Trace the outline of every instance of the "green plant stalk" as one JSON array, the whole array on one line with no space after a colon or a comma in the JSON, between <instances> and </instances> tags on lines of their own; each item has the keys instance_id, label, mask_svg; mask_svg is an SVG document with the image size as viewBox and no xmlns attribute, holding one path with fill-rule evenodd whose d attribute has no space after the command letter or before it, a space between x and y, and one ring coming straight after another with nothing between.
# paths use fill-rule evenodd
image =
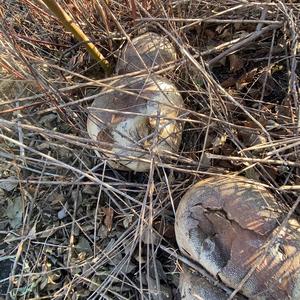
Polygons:
<instances>
[{"instance_id":1,"label":"green plant stalk","mask_svg":"<svg viewBox=\"0 0 300 300\"><path fill-rule=\"evenodd\" d=\"M81 29L74 21L63 9L55 0L42 0L46 5L52 12L61 22L67 30L71 31L78 41L83 42L84 42L86 47L88 51L100 64L103 70L107 73L111 70L110 64L109 63L97 48L89 39Z\"/></svg>"}]
</instances>

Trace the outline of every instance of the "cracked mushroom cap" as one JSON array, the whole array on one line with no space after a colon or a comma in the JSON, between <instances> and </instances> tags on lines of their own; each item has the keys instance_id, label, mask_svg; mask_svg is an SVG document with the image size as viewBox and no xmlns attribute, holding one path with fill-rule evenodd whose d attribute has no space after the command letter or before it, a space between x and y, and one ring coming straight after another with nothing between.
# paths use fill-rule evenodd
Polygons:
<instances>
[{"instance_id":1,"label":"cracked mushroom cap","mask_svg":"<svg viewBox=\"0 0 300 300\"><path fill-rule=\"evenodd\" d=\"M139 172L143 172L149 170L150 166L150 150L157 155L161 154L165 151L173 153L177 151L181 141L182 129L182 123L173 119L178 117L181 108L183 108L183 100L180 94L174 85L168 80L159 76L151 76L146 78L124 78L111 82L111 88L107 88L103 89L103 94L94 100L88 116L87 125L87 129L89 134L92 139L103 143L103 145L97 154L101 152L105 154L111 167L121 170L131 170Z\"/></svg>"},{"instance_id":2,"label":"cracked mushroom cap","mask_svg":"<svg viewBox=\"0 0 300 300\"><path fill-rule=\"evenodd\" d=\"M127 43L125 47L122 51L116 66L116 70L118 74L123 74L127 73L141 70L145 69L145 64L149 68L164 64L171 61L175 60L177 57L175 48L172 44L167 38L152 32L148 32L131 40L131 43Z\"/></svg>"},{"instance_id":3,"label":"cracked mushroom cap","mask_svg":"<svg viewBox=\"0 0 300 300\"><path fill-rule=\"evenodd\" d=\"M208 272L222 280L224 284L234 289L238 287L240 283L250 270L254 267L254 272L241 289L241 293L252 299L300 299L300 224L294 219L290 219L286 228L280 230L279 224L285 216L285 208L279 205L273 195L264 188L249 182L245 177L220 178L216 176L199 182L188 190L181 201L176 212L175 229L177 242L181 252L202 265ZM276 234L276 241L266 252L266 242Z\"/></svg>"}]
</instances>

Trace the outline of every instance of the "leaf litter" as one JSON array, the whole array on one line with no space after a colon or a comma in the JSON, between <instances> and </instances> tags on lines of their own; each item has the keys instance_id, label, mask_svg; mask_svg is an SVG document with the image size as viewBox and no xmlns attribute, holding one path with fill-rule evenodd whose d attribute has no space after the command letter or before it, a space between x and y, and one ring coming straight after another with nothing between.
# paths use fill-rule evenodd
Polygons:
<instances>
[{"instance_id":1,"label":"leaf litter","mask_svg":"<svg viewBox=\"0 0 300 300\"><path fill-rule=\"evenodd\" d=\"M299 164L299 101L294 90L298 85L299 67L294 67L300 49L296 34L299 24L293 20L299 15L299 7L291 2L279 6L273 2L263 4L269 8L262 27L263 33L259 31L260 20L264 7L256 3L241 3L236 7L226 1L215 3L191 1L185 3L160 1L164 10L157 11L152 1L147 1L148 13L162 21L146 20L146 13L137 7L138 20L132 21L132 12L126 1L111 2L106 12L109 30L108 35L97 11L88 1L66 1L68 6L87 34L101 45L112 65L125 42L124 31L131 39L149 29L165 34L160 25L193 56L200 65L195 66L187 56L181 55L174 72L163 74L174 82L183 95L188 110L183 112L183 118L188 120L184 128L182 145L178 155L167 154L163 165L161 157L155 157L153 174L138 174L113 170L108 167L104 156L98 158L93 151L95 147L86 134L86 112L91 103L90 96L108 83L99 66L86 55L84 47L76 42L70 33L64 31L57 20L38 4L18 0L5 3L1 9L5 21L0 28L1 39L0 70L1 75L0 94L0 237L4 242L3 256L12 256L19 268L7 267L11 276L5 275L8 293L12 299L40 297L51 299L157 299L176 299L180 267L174 233L174 212L182 195L194 181L206 177L208 173L218 174L239 173L264 184L277 191L279 200L291 204L295 201L300 183ZM195 23L190 22L191 17L203 20ZM27 147L24 156L22 152L22 143ZM166 246L173 255L163 250ZM174 17L182 21L169 21Z\"/></svg>"}]
</instances>

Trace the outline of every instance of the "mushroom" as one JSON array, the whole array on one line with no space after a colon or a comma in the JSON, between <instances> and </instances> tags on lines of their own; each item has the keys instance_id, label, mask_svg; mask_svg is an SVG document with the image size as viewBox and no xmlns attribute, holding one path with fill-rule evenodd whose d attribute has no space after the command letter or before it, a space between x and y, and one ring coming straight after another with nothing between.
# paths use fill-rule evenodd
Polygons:
<instances>
[{"instance_id":1,"label":"mushroom","mask_svg":"<svg viewBox=\"0 0 300 300\"><path fill-rule=\"evenodd\" d=\"M186 269L185 271L181 272L180 277L179 288L181 296L181 300L224 300L228 299L228 295L221 289L217 287L211 283L205 278L201 275L192 273Z\"/></svg>"},{"instance_id":2,"label":"mushroom","mask_svg":"<svg viewBox=\"0 0 300 300\"><path fill-rule=\"evenodd\" d=\"M116 68L116 72L119 74L123 74L127 73L141 70L146 68L152 68L159 65L175 60L177 57L175 48L172 44L167 38L152 32L148 32L131 40L131 43L128 43L122 51L117 63Z\"/></svg>"},{"instance_id":3,"label":"mushroom","mask_svg":"<svg viewBox=\"0 0 300 300\"><path fill-rule=\"evenodd\" d=\"M245 283L240 290L242 294L253 299L300 299L300 225L296 219L290 219L286 227L282 229L279 225L284 218L286 210L267 189L250 182L245 178L240 176L221 178L216 175L208 179L199 182L187 191L180 203L176 212L175 227L176 239L181 252L200 264L215 277L220 279L224 284L234 289L238 288L244 277L253 269L253 273ZM276 242L268 247L268 241L276 237Z\"/></svg>"},{"instance_id":4,"label":"mushroom","mask_svg":"<svg viewBox=\"0 0 300 300\"><path fill-rule=\"evenodd\" d=\"M87 129L91 138L96 141L103 142L102 152L107 156L108 162L111 167L121 170L130 170L141 172L149 170L150 166L150 150L157 155L161 155L164 152L177 152L181 141L182 129L182 123L175 119L179 116L180 110L183 106L183 100L180 94L174 85L168 80L162 77L153 75L149 77L136 78L130 77L126 77L111 82L111 88L103 88L103 94L94 100L88 116L87 125Z\"/></svg>"}]
</instances>

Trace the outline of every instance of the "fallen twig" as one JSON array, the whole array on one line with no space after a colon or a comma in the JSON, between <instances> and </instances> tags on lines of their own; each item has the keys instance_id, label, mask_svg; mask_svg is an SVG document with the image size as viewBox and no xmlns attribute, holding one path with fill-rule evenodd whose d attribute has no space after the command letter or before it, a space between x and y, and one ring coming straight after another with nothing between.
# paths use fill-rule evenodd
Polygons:
<instances>
[{"instance_id":1,"label":"fallen twig","mask_svg":"<svg viewBox=\"0 0 300 300\"><path fill-rule=\"evenodd\" d=\"M280 27L281 26L277 24L273 24L266 27L265 27L259 31L256 31L251 34L247 37L223 52L214 58L209 61L208 64L210 67L227 56L238 50L242 47L255 40L262 35L272 30L276 29Z\"/></svg>"},{"instance_id":2,"label":"fallen twig","mask_svg":"<svg viewBox=\"0 0 300 300\"><path fill-rule=\"evenodd\" d=\"M80 42L84 42L89 53L98 61L105 72L108 72L110 69L110 65L109 63L104 57L101 53L80 28L74 21L63 9L55 0L43 0L43 1L47 6L58 18L62 23L66 29L71 31L74 35Z\"/></svg>"}]
</instances>

